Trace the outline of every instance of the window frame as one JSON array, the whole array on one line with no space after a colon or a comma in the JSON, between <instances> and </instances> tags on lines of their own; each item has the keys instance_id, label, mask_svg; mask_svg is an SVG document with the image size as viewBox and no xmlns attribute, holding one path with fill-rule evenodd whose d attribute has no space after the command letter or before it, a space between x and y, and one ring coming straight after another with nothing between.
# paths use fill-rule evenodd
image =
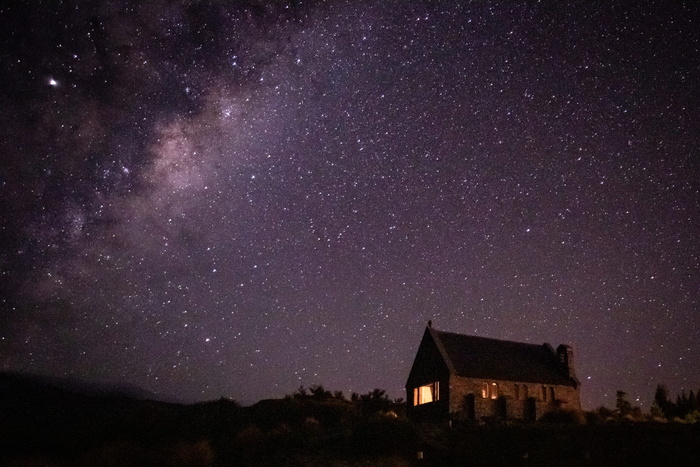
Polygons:
<instances>
[{"instance_id":1,"label":"window frame","mask_svg":"<svg viewBox=\"0 0 700 467\"><path fill-rule=\"evenodd\" d=\"M427 404L440 400L440 388L439 381L434 381L424 385L418 386L413 389L413 405L416 406Z\"/></svg>"},{"instance_id":2,"label":"window frame","mask_svg":"<svg viewBox=\"0 0 700 467\"><path fill-rule=\"evenodd\" d=\"M481 395L482 399L489 399L496 400L500 395L500 385L496 382L483 382L481 389Z\"/></svg>"}]
</instances>

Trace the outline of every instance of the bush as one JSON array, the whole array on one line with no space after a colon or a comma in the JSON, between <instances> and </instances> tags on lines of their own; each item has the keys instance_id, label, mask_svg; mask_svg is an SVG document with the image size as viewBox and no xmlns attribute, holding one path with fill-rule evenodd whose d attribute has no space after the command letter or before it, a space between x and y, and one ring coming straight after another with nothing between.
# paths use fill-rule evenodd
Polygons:
<instances>
[{"instance_id":1,"label":"bush","mask_svg":"<svg viewBox=\"0 0 700 467\"><path fill-rule=\"evenodd\" d=\"M192 466L193 467L214 465L215 455L208 441L200 441L193 443L180 443L172 449L170 457L170 465L180 467Z\"/></svg>"},{"instance_id":2,"label":"bush","mask_svg":"<svg viewBox=\"0 0 700 467\"><path fill-rule=\"evenodd\" d=\"M688 423L700 423L700 413L699 409L689 413L685 416L684 420Z\"/></svg>"},{"instance_id":3,"label":"bush","mask_svg":"<svg viewBox=\"0 0 700 467\"><path fill-rule=\"evenodd\" d=\"M573 410L557 409L543 414L539 421L543 423L553 423L577 425L581 425L587 422L586 414L581 411Z\"/></svg>"},{"instance_id":4,"label":"bush","mask_svg":"<svg viewBox=\"0 0 700 467\"><path fill-rule=\"evenodd\" d=\"M368 455L404 453L412 452L417 442L417 435L414 425L407 420L377 415L358 421L353 428L351 443L354 453L362 455Z\"/></svg>"},{"instance_id":5,"label":"bush","mask_svg":"<svg viewBox=\"0 0 700 467\"><path fill-rule=\"evenodd\" d=\"M604 418L601 416L599 412L595 411L587 411L584 416L587 424L601 424L604 422Z\"/></svg>"}]
</instances>

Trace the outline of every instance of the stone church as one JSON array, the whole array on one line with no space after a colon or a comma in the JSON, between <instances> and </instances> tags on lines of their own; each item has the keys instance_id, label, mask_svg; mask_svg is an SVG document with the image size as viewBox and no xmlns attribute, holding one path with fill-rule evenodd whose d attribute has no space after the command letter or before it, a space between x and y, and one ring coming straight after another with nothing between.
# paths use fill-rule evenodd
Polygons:
<instances>
[{"instance_id":1,"label":"stone church","mask_svg":"<svg viewBox=\"0 0 700 467\"><path fill-rule=\"evenodd\" d=\"M409 416L417 419L461 421L481 419L517 419L533 421L539 419L544 413L557 409L581 410L580 395L580 383L575 374L572 347L560 344L556 350L547 343L540 345L485 338L434 330L429 322L425 330L406 384Z\"/></svg>"}]
</instances>

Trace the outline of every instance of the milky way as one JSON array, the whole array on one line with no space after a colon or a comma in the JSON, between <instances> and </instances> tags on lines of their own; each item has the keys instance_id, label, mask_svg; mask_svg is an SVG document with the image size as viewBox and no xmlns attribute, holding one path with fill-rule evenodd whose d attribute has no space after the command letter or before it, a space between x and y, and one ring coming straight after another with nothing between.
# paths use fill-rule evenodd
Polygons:
<instances>
[{"instance_id":1,"label":"milky way","mask_svg":"<svg viewBox=\"0 0 700 467\"><path fill-rule=\"evenodd\" d=\"M376 386L399 398L427 320L442 330L534 343L572 344L585 408L613 404L616 389L626 390L634 402L647 407L657 383L665 382L672 393L700 388L698 357L700 332L700 6L695 3L467 2L346 1L348 2L31 2L0 7L0 56L4 64L0 90L0 270L1 276L0 365L2 369L139 385L163 398L191 401L228 397L247 403L290 393L301 385L364 393Z\"/></svg>"}]
</instances>

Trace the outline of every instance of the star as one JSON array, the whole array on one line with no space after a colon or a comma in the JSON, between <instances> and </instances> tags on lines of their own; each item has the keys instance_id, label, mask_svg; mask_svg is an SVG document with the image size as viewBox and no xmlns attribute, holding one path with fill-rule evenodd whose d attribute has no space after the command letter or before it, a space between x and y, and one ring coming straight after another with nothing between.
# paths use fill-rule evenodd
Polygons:
<instances>
[{"instance_id":1,"label":"star","mask_svg":"<svg viewBox=\"0 0 700 467\"><path fill-rule=\"evenodd\" d=\"M284 2L219 2L211 9L194 2L136 2L110 0L107 6L56 7L44 2L5 2L2 18L32 18L4 26L2 83L0 213L0 365L5 369L53 375L77 374L128 383L182 400L197 401L229 394L244 403L285 395L303 384L363 392L383 387L392 398L405 397L403 386L427 320L442 330L531 343L566 343L574 348L585 409L612 404L617 389L638 395L647 408L660 381L674 394L686 386L700 387L700 370L690 357L700 339L697 311L700 277L700 168L695 160L700 142L700 97L694 77L700 4L690 2L634 8L622 2L578 4L575 19L564 9L523 2Z\"/></svg>"}]
</instances>

